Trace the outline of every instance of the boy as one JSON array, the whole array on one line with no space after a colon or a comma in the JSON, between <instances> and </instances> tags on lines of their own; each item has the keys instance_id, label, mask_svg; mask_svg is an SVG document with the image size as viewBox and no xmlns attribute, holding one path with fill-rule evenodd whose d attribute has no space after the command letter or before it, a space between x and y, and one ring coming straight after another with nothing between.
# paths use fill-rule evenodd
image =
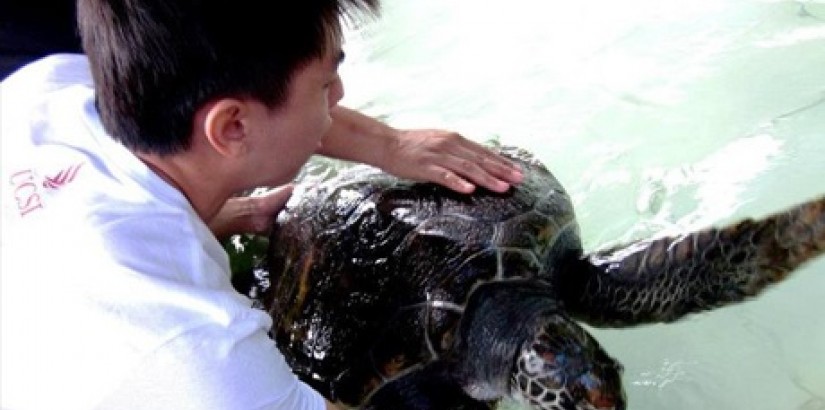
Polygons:
<instances>
[{"instance_id":1,"label":"boy","mask_svg":"<svg viewBox=\"0 0 825 410\"><path fill-rule=\"evenodd\" d=\"M2 141L2 390L0 407L7 409L251 409L256 408L321 409L334 407L294 377L266 333L271 323L267 314L255 310L230 286L227 256L215 237L242 231L264 231L289 196L289 185L262 199L230 199L235 193L259 186L286 185L313 152L372 164L403 177L438 182L464 193L477 184L500 192L522 178L509 162L452 132L429 130L399 131L337 104L344 92L336 69L342 58L339 19L343 14L377 9L377 0L272 1L268 0L79 0L78 25L86 55L53 55L23 68L0 84L0 137Z\"/></svg>"}]
</instances>

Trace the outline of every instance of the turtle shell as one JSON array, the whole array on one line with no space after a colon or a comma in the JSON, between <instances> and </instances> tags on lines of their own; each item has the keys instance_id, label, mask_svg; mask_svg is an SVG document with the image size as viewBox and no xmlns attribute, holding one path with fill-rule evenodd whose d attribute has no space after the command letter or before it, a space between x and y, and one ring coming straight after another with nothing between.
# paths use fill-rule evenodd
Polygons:
<instances>
[{"instance_id":1,"label":"turtle shell","mask_svg":"<svg viewBox=\"0 0 825 410\"><path fill-rule=\"evenodd\" d=\"M269 260L271 286L264 296L264 304L274 318L273 337L297 375L332 400L355 406L386 380L414 365L426 363L442 354L448 347L467 298L480 283L518 278L540 277L552 282L554 270L566 258L578 258L582 251L570 197L551 173L525 151L501 148L501 153L520 164L526 180L502 195L479 188L473 195L460 195L438 185L400 180L371 167L361 166L348 168L327 181L299 189L279 216L272 233Z\"/></svg>"}]
</instances>

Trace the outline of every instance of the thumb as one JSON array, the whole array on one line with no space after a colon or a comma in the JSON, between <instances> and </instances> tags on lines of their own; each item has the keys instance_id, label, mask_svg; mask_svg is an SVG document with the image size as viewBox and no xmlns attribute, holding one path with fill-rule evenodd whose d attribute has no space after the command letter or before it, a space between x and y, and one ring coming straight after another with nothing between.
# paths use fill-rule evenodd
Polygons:
<instances>
[{"instance_id":1,"label":"thumb","mask_svg":"<svg viewBox=\"0 0 825 410\"><path fill-rule=\"evenodd\" d=\"M252 197L248 199L252 202L252 215L251 213L253 227L255 232L262 232L267 231L271 222L277 213L282 210L291 196L294 188L294 184L286 184L273 189L260 196Z\"/></svg>"},{"instance_id":2,"label":"thumb","mask_svg":"<svg viewBox=\"0 0 825 410\"><path fill-rule=\"evenodd\" d=\"M252 198L256 203L254 208L256 214L268 214L270 215L278 213L285 205L291 196L294 188L294 184L286 184L272 189L261 196L257 196Z\"/></svg>"}]
</instances>

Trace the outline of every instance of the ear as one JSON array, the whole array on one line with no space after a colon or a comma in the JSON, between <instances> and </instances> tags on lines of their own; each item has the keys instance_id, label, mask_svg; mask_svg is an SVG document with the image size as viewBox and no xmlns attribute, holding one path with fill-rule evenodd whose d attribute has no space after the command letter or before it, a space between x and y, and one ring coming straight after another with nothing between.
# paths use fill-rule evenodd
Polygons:
<instances>
[{"instance_id":1,"label":"ear","mask_svg":"<svg viewBox=\"0 0 825 410\"><path fill-rule=\"evenodd\" d=\"M229 157L235 157L245 152L247 143L247 136L249 132L248 121L250 110L245 102L237 99L225 98L218 101L207 107L203 124L203 129L206 139L219 154Z\"/></svg>"}]
</instances>

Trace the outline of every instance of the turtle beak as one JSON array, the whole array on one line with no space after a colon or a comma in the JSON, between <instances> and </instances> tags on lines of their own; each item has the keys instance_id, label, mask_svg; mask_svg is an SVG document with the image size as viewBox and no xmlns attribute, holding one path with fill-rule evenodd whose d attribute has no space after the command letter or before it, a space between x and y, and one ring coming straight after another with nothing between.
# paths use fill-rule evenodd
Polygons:
<instances>
[{"instance_id":1,"label":"turtle beak","mask_svg":"<svg viewBox=\"0 0 825 410\"><path fill-rule=\"evenodd\" d=\"M602 390L595 389L587 391L587 397L586 399L591 406L595 409L602 410L625 410L626 404L623 395L616 396L615 394L606 392Z\"/></svg>"},{"instance_id":2,"label":"turtle beak","mask_svg":"<svg viewBox=\"0 0 825 410\"><path fill-rule=\"evenodd\" d=\"M622 366L614 361L613 363L604 363L579 377L578 382L579 386L584 390L583 400L583 408L598 410L626 410L626 397L621 382Z\"/></svg>"}]
</instances>

